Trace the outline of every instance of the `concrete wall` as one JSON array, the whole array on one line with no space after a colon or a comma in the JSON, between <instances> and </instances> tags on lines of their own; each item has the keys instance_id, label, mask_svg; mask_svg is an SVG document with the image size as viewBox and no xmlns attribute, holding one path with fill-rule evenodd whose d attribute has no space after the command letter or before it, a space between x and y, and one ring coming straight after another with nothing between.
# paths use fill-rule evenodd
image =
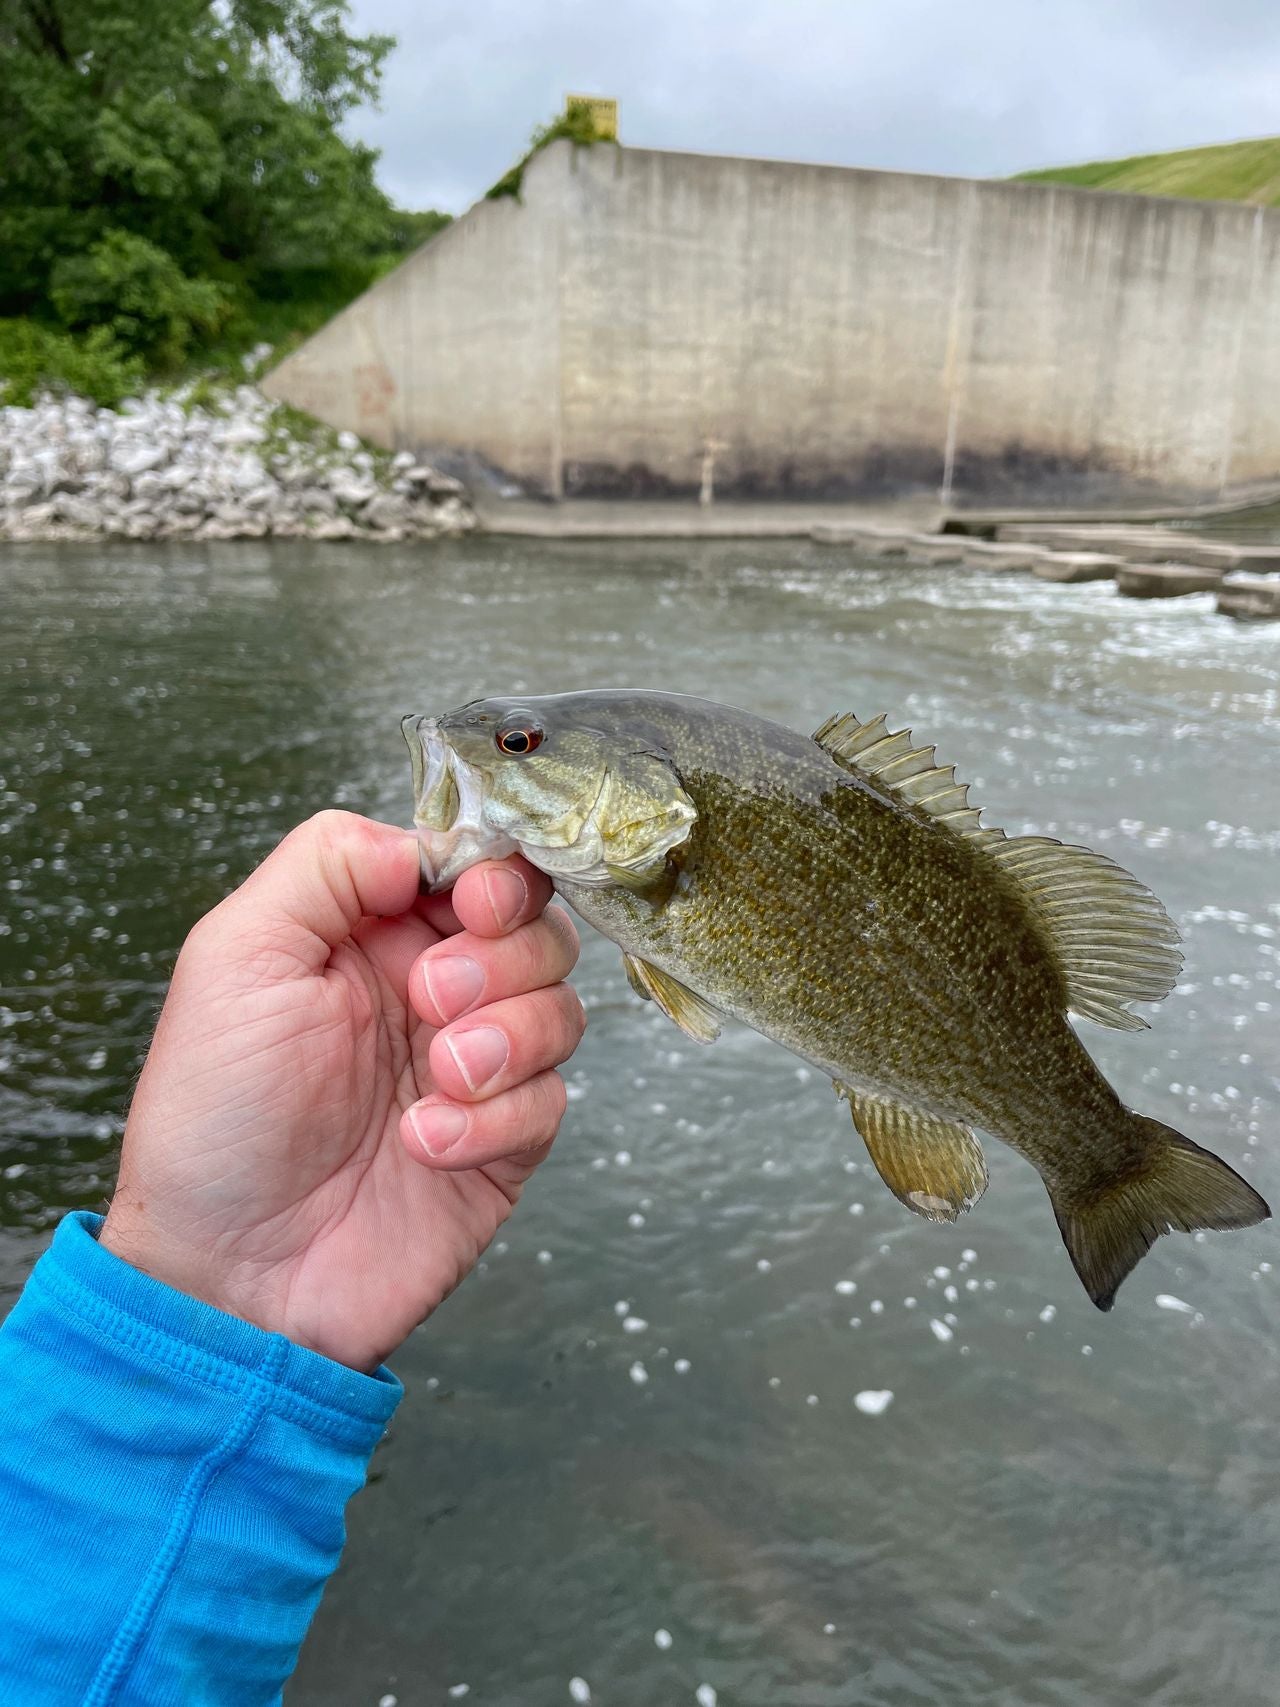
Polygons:
<instances>
[{"instance_id":1,"label":"concrete wall","mask_svg":"<svg viewBox=\"0 0 1280 1707\"><path fill-rule=\"evenodd\" d=\"M563 230L562 185L570 161L556 149L540 173L527 173L523 203L510 198L480 202L343 311L268 375L264 390L340 428L349 428L385 447L472 454L536 491L546 491L559 464L559 247Z\"/></svg>"},{"instance_id":2,"label":"concrete wall","mask_svg":"<svg viewBox=\"0 0 1280 1707\"><path fill-rule=\"evenodd\" d=\"M1064 506L1184 505L1280 488L1280 214L1244 206L603 147L577 149L565 141L547 150L526 170L523 202L481 203L280 366L269 384L274 393L387 444L477 454L537 491L598 496L693 493L710 449L718 496L833 497L932 492L953 503Z\"/></svg>"}]
</instances>

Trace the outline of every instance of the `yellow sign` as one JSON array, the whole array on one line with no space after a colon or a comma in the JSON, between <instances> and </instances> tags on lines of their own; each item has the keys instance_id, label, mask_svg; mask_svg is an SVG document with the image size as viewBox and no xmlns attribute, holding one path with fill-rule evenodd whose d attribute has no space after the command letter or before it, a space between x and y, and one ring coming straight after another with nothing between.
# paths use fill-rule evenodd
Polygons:
<instances>
[{"instance_id":1,"label":"yellow sign","mask_svg":"<svg viewBox=\"0 0 1280 1707\"><path fill-rule=\"evenodd\" d=\"M584 112L590 115L596 137L600 140L618 141L618 104L617 99L571 94L566 97L566 113Z\"/></svg>"}]
</instances>

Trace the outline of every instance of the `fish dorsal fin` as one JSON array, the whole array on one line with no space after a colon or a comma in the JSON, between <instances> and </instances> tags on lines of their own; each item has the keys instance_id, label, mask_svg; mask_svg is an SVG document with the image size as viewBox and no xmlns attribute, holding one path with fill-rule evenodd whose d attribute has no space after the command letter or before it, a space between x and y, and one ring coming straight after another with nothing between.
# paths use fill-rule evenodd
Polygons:
<instances>
[{"instance_id":1,"label":"fish dorsal fin","mask_svg":"<svg viewBox=\"0 0 1280 1707\"><path fill-rule=\"evenodd\" d=\"M693 1040L705 1043L715 1041L720 1032L719 1019L713 1008L698 994L648 962L624 952L623 957L625 971L633 989L643 998L653 1000L663 1013Z\"/></svg>"},{"instance_id":2,"label":"fish dorsal fin","mask_svg":"<svg viewBox=\"0 0 1280 1707\"><path fill-rule=\"evenodd\" d=\"M1157 897L1137 879L1107 857L1081 846L1065 845L1050 838L1030 836L1005 840L985 850L1016 882L1042 928L1048 946L1067 984L1067 1005L1078 1014L1117 1030L1142 1030L1148 1022L1128 1010L1127 1003L1161 1001L1174 986L1182 963L1178 932Z\"/></svg>"},{"instance_id":3,"label":"fish dorsal fin","mask_svg":"<svg viewBox=\"0 0 1280 1707\"><path fill-rule=\"evenodd\" d=\"M1175 984L1181 965L1177 931L1157 898L1139 881L1104 855L1043 837L1007 838L1002 830L981 826L980 811L968 805L966 786L955 783L954 767L936 765L934 748L913 746L910 731L889 732L884 714L865 724L851 714L829 718L813 737L836 762L923 811L997 861L1018 886L1065 981L1069 1009L1112 1029L1141 1030L1148 1022L1128 1010L1127 1003L1160 1001Z\"/></svg>"},{"instance_id":4,"label":"fish dorsal fin","mask_svg":"<svg viewBox=\"0 0 1280 1707\"><path fill-rule=\"evenodd\" d=\"M885 1098L861 1093L836 1081L836 1092L849 1102L855 1126L885 1184L905 1206L928 1220L952 1222L976 1204L986 1190L988 1175L982 1148L970 1128Z\"/></svg>"},{"instance_id":5,"label":"fish dorsal fin","mask_svg":"<svg viewBox=\"0 0 1280 1707\"><path fill-rule=\"evenodd\" d=\"M840 766L858 774L933 817L955 833L986 845L1004 840L1003 830L981 826L980 810L967 804L967 785L956 783L954 767L937 765L934 747L914 747L910 730L889 731L884 713L865 724L851 713L830 717L816 732L813 738Z\"/></svg>"}]
</instances>

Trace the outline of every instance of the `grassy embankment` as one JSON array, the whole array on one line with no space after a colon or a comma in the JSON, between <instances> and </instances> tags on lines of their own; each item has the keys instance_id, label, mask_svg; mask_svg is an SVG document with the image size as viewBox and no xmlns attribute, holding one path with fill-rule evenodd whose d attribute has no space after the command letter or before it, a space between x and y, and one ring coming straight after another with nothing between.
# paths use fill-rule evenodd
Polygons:
<instances>
[{"instance_id":1,"label":"grassy embankment","mask_svg":"<svg viewBox=\"0 0 1280 1707\"><path fill-rule=\"evenodd\" d=\"M1269 207L1280 206L1280 136L1151 155L1018 173L1017 181L1069 184L1079 187L1153 195L1214 200L1236 200Z\"/></svg>"}]
</instances>

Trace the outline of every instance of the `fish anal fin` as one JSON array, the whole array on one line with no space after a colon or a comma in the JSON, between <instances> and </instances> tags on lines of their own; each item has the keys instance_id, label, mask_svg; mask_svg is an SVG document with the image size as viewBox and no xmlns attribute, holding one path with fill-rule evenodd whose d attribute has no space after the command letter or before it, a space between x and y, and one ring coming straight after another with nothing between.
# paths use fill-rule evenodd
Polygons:
<instances>
[{"instance_id":1,"label":"fish anal fin","mask_svg":"<svg viewBox=\"0 0 1280 1707\"><path fill-rule=\"evenodd\" d=\"M854 1122L883 1181L898 1200L915 1213L929 1220L952 1222L976 1204L986 1189L988 1176L981 1145L968 1127L885 1098L868 1095L836 1082L837 1092L849 1102Z\"/></svg>"},{"instance_id":2,"label":"fish anal fin","mask_svg":"<svg viewBox=\"0 0 1280 1707\"><path fill-rule=\"evenodd\" d=\"M624 953L623 962L629 981L638 994L653 1001L667 1017L692 1039L702 1043L713 1042L720 1034L719 1018L715 1011L702 997L673 977L640 958Z\"/></svg>"},{"instance_id":3,"label":"fish anal fin","mask_svg":"<svg viewBox=\"0 0 1280 1707\"><path fill-rule=\"evenodd\" d=\"M1082 1197L1049 1184L1055 1215L1073 1265L1096 1307L1110 1310L1119 1285L1160 1235L1170 1231L1247 1228L1269 1217L1270 1209L1258 1193L1226 1163L1157 1120L1123 1111L1132 1128L1126 1136L1143 1157L1137 1169L1122 1179Z\"/></svg>"},{"instance_id":4,"label":"fish anal fin","mask_svg":"<svg viewBox=\"0 0 1280 1707\"><path fill-rule=\"evenodd\" d=\"M984 849L1016 883L1066 984L1066 1005L1076 1013L1116 1030L1145 1030L1147 1021L1129 1011L1128 1002L1159 1002L1174 986L1182 963L1178 932L1159 901L1140 881L1103 854L1043 837L1020 837Z\"/></svg>"}]
</instances>

